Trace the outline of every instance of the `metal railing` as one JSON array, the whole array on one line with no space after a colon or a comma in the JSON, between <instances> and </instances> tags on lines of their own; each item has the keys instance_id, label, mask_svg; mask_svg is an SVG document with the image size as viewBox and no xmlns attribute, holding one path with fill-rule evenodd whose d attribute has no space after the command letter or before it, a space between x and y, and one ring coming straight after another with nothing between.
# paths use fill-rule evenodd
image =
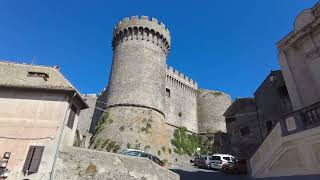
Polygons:
<instances>
[{"instance_id":1,"label":"metal railing","mask_svg":"<svg viewBox=\"0 0 320 180\"><path fill-rule=\"evenodd\" d=\"M288 135L303 131L305 130L319 126L320 126L320 101L309 106L295 111L285 116L288 117L293 116L295 120L296 125L296 129L292 131L288 131L287 127L281 129L287 131L282 134L284 135Z\"/></svg>"}]
</instances>

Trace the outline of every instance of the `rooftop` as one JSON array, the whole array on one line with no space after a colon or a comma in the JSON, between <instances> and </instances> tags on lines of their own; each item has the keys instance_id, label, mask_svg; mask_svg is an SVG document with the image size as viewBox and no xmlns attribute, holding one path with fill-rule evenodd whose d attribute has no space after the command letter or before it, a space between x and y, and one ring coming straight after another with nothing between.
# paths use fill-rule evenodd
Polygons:
<instances>
[{"instance_id":1,"label":"rooftop","mask_svg":"<svg viewBox=\"0 0 320 180\"><path fill-rule=\"evenodd\" d=\"M57 67L52 67L36 65L18 63L0 60L0 87L10 87L23 88L38 89L59 90L63 90L75 92L79 98L83 101L84 107L88 107L84 100L83 96L79 92L62 74Z\"/></svg>"}]
</instances>

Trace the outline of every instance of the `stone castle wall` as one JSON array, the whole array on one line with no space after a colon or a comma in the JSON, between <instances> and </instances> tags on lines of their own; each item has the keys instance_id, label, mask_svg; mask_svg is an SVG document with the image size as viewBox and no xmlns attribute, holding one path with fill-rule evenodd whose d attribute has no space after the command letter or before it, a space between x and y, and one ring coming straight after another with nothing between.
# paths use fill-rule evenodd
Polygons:
<instances>
[{"instance_id":1,"label":"stone castle wall","mask_svg":"<svg viewBox=\"0 0 320 180\"><path fill-rule=\"evenodd\" d=\"M165 109L165 120L167 124L175 127L186 127L190 131L196 133L198 132L197 115L197 83L192 80L178 71L171 67L167 67L166 76L166 86Z\"/></svg>"},{"instance_id":2,"label":"stone castle wall","mask_svg":"<svg viewBox=\"0 0 320 180\"><path fill-rule=\"evenodd\" d=\"M92 148L110 151L110 144L112 141L113 151L131 148L141 149L153 154L157 154L163 159L167 159L169 140L166 129L164 109L165 101L166 57L170 48L170 37L169 32L162 23L153 18L132 16L131 18L126 18L119 22L114 29L112 45L113 47L113 56L112 67L107 92L106 109L107 113L104 114L103 121L99 124L93 139L93 144Z\"/></svg>"},{"instance_id":3,"label":"stone castle wall","mask_svg":"<svg viewBox=\"0 0 320 180\"><path fill-rule=\"evenodd\" d=\"M170 142L173 137L174 130L180 127L185 127L191 133L199 134L198 126L199 124L211 127L206 132L216 132L217 129L223 131L223 124L224 120L222 114L230 103L230 97L225 94L218 98L202 98L198 101L198 87L197 83L188 77L171 67L166 65L166 58L170 48L170 37L168 29L154 18L150 19L145 16L140 17L135 16L124 19L117 24L114 30L112 46L113 46L113 59L111 72L107 90L102 97L106 97L105 112L95 129L94 137L93 135L91 148L102 150L120 150L130 148L140 149L159 156L163 159L170 160L169 156L174 156L173 146ZM199 123L199 112L198 105L200 101L201 107L201 123ZM214 106L214 111L210 113L210 106Z\"/></svg>"},{"instance_id":4,"label":"stone castle wall","mask_svg":"<svg viewBox=\"0 0 320 180\"><path fill-rule=\"evenodd\" d=\"M199 128L199 132L200 134L205 133L203 134L210 133L215 133L219 131L226 132L226 126L225 119L223 115L223 114L231 104L231 97L228 95L222 92L202 89L198 91L197 98L197 102L198 116L197 120Z\"/></svg>"},{"instance_id":5,"label":"stone castle wall","mask_svg":"<svg viewBox=\"0 0 320 180\"><path fill-rule=\"evenodd\" d=\"M97 99L97 95L95 94L86 94L84 95L86 103L88 104L89 108L82 110L80 114L79 115L79 122L77 128L80 132L81 134L85 134L89 132L90 131L90 127L92 123L94 113Z\"/></svg>"}]
</instances>

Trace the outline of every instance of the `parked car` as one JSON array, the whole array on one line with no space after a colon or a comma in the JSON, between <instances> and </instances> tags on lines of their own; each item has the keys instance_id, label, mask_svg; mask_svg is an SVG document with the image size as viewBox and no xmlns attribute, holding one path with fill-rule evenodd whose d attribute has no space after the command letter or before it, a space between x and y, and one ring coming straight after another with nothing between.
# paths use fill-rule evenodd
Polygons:
<instances>
[{"instance_id":1,"label":"parked car","mask_svg":"<svg viewBox=\"0 0 320 180\"><path fill-rule=\"evenodd\" d=\"M211 167L210 168L211 160L211 156L201 156L199 159L198 165L197 166L201 168L210 169Z\"/></svg>"},{"instance_id":2,"label":"parked car","mask_svg":"<svg viewBox=\"0 0 320 180\"><path fill-rule=\"evenodd\" d=\"M163 161L162 161L156 156L145 152L140 150L132 149L127 149L123 151L119 154L129 155L130 156L140 157L147 158L161 166L164 166L165 165Z\"/></svg>"},{"instance_id":3,"label":"parked car","mask_svg":"<svg viewBox=\"0 0 320 180\"><path fill-rule=\"evenodd\" d=\"M236 159L235 158L235 157L231 155L227 154L213 154L211 158L211 162L210 167L213 169L221 170L224 164L229 163L227 162L231 162Z\"/></svg>"},{"instance_id":4,"label":"parked car","mask_svg":"<svg viewBox=\"0 0 320 180\"><path fill-rule=\"evenodd\" d=\"M194 164L194 166L198 166L200 161L201 156L195 156L192 162L190 162Z\"/></svg>"},{"instance_id":5,"label":"parked car","mask_svg":"<svg viewBox=\"0 0 320 180\"><path fill-rule=\"evenodd\" d=\"M235 160L224 164L222 167L222 171L226 173L235 174L246 174L247 170L246 160L245 159L241 159L239 160L235 159Z\"/></svg>"}]
</instances>

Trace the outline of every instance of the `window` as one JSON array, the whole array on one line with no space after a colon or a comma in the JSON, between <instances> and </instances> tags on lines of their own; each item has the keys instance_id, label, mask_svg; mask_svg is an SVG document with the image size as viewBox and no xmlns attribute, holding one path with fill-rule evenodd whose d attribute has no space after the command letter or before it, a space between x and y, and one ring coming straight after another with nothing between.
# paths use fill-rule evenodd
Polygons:
<instances>
[{"instance_id":1,"label":"window","mask_svg":"<svg viewBox=\"0 0 320 180\"><path fill-rule=\"evenodd\" d=\"M42 77L46 82L47 80L49 77L50 76L46 73L42 72L37 72L29 71L27 75L27 76L32 77Z\"/></svg>"},{"instance_id":2,"label":"window","mask_svg":"<svg viewBox=\"0 0 320 180\"><path fill-rule=\"evenodd\" d=\"M29 175L30 174L37 173L39 168L42 156L44 150L44 146L30 146L25 162L23 168L22 172Z\"/></svg>"},{"instance_id":3,"label":"window","mask_svg":"<svg viewBox=\"0 0 320 180\"><path fill-rule=\"evenodd\" d=\"M171 94L170 89L166 88L166 97L169 97L170 99Z\"/></svg>"},{"instance_id":4,"label":"window","mask_svg":"<svg viewBox=\"0 0 320 180\"><path fill-rule=\"evenodd\" d=\"M269 133L271 131L273 126L272 121L267 121L266 123L267 133Z\"/></svg>"},{"instance_id":5,"label":"window","mask_svg":"<svg viewBox=\"0 0 320 180\"><path fill-rule=\"evenodd\" d=\"M225 120L226 118L226 123L230 123L236 120L236 118L234 117L226 117Z\"/></svg>"},{"instance_id":6,"label":"window","mask_svg":"<svg viewBox=\"0 0 320 180\"><path fill-rule=\"evenodd\" d=\"M74 122L76 114L77 114L77 110L76 106L72 105L71 108L67 124L67 128L68 127L72 129L73 127Z\"/></svg>"},{"instance_id":7,"label":"window","mask_svg":"<svg viewBox=\"0 0 320 180\"><path fill-rule=\"evenodd\" d=\"M244 136L249 134L250 132L249 128L247 127L242 128L240 130L241 136Z\"/></svg>"},{"instance_id":8,"label":"window","mask_svg":"<svg viewBox=\"0 0 320 180\"><path fill-rule=\"evenodd\" d=\"M220 156L212 156L211 160L221 160Z\"/></svg>"},{"instance_id":9,"label":"window","mask_svg":"<svg viewBox=\"0 0 320 180\"><path fill-rule=\"evenodd\" d=\"M230 157L223 157L223 159L229 161L230 159Z\"/></svg>"},{"instance_id":10,"label":"window","mask_svg":"<svg viewBox=\"0 0 320 180\"><path fill-rule=\"evenodd\" d=\"M140 152L135 151L131 151L131 152L126 153L127 155L132 156L140 156Z\"/></svg>"}]
</instances>

